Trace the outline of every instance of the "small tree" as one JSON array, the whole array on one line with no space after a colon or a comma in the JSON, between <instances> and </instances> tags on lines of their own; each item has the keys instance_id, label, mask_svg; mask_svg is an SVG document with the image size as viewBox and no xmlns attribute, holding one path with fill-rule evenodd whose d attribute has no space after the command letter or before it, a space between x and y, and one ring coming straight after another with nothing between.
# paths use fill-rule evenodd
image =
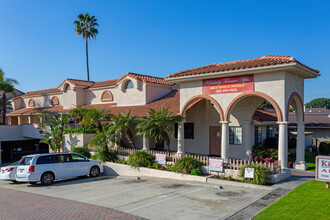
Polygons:
<instances>
[{"instance_id":1,"label":"small tree","mask_svg":"<svg viewBox=\"0 0 330 220\"><path fill-rule=\"evenodd\" d=\"M167 146L167 150L169 153L170 149L170 137L174 138L173 125L181 121L182 117L177 115L176 116L174 112L169 112L169 108L164 108L164 104L159 111L153 110L155 109L150 109L149 114L149 116L143 117L138 125L137 124L138 135L145 135L148 137L155 137L155 141L158 145L159 144L164 140Z\"/></svg>"},{"instance_id":2,"label":"small tree","mask_svg":"<svg viewBox=\"0 0 330 220\"><path fill-rule=\"evenodd\" d=\"M88 109L81 104L82 105L79 105L75 108L70 111L70 117L74 117L76 119L75 121L75 123L77 119L80 123L81 123L84 117L87 115Z\"/></svg>"},{"instance_id":3,"label":"small tree","mask_svg":"<svg viewBox=\"0 0 330 220\"><path fill-rule=\"evenodd\" d=\"M111 127L112 131L120 131L126 139L132 146L134 149L136 148L134 140L134 138L131 131L130 132L130 127L136 125L138 121L138 120L134 115L133 117L132 111L127 111L123 114L124 113L121 113L117 116L112 118L112 121L113 123Z\"/></svg>"},{"instance_id":4,"label":"small tree","mask_svg":"<svg viewBox=\"0 0 330 220\"><path fill-rule=\"evenodd\" d=\"M52 150L55 151L60 152L63 145L64 128L67 122L68 116L69 115L61 115L59 119L58 119L55 117L54 116L50 123L50 129L47 133L46 131L45 137L44 139L40 141L40 143L44 143L49 145Z\"/></svg>"},{"instance_id":5,"label":"small tree","mask_svg":"<svg viewBox=\"0 0 330 220\"><path fill-rule=\"evenodd\" d=\"M111 119L111 113L110 115L107 109L98 107L97 109L89 109L85 111L84 110L84 115L81 123L82 125L93 124L94 124L100 133L102 132L102 121L106 121Z\"/></svg>"}]
</instances>

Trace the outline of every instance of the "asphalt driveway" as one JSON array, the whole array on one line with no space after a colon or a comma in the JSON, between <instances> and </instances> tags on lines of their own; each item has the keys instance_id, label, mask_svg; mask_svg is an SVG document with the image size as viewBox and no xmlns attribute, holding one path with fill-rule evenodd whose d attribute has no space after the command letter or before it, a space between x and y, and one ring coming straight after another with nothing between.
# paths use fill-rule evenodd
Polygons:
<instances>
[{"instance_id":1,"label":"asphalt driveway","mask_svg":"<svg viewBox=\"0 0 330 220\"><path fill-rule=\"evenodd\" d=\"M144 178L140 179L127 177L114 177L102 176L95 178L83 178L58 181L54 184L50 186L34 185L23 183L0 182L0 189L8 189L21 191L70 200L113 209L125 213L150 219L224 219L261 198L272 190L256 189L228 186L223 186L207 184L160 179ZM0 195L0 200L7 199Z\"/></svg>"}]
</instances>

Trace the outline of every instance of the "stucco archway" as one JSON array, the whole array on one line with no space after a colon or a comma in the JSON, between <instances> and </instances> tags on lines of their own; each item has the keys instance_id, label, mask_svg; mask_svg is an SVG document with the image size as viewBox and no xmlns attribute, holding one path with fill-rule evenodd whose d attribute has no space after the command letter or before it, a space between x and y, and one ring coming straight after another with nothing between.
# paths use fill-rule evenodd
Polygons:
<instances>
[{"instance_id":1,"label":"stucco archway","mask_svg":"<svg viewBox=\"0 0 330 220\"><path fill-rule=\"evenodd\" d=\"M294 109L296 114L296 116L297 122L303 122L304 120L304 107L303 102L301 97L297 92L293 92L290 97L287 104L287 110L286 114L287 122L289 119L289 111L291 104Z\"/></svg>"},{"instance_id":2,"label":"stucco archway","mask_svg":"<svg viewBox=\"0 0 330 220\"><path fill-rule=\"evenodd\" d=\"M185 103L181 109L180 115L183 117L187 109L191 104L199 99L205 99L210 101L214 106L219 114L220 118L220 121L222 121L224 120L224 116L223 111L219 103L213 98L207 95L197 95L192 97L187 101Z\"/></svg>"},{"instance_id":3,"label":"stucco archway","mask_svg":"<svg viewBox=\"0 0 330 220\"><path fill-rule=\"evenodd\" d=\"M230 111L235 104L240 100L247 97L253 96L257 96L262 98L266 100L271 103L274 108L275 109L278 121L278 122L282 122L283 121L282 112L279 106L274 99L267 95L263 93L255 91L247 91L249 92L244 92L241 94L237 96L231 101L226 110L225 117L223 118L227 121L229 120L230 112Z\"/></svg>"}]
</instances>

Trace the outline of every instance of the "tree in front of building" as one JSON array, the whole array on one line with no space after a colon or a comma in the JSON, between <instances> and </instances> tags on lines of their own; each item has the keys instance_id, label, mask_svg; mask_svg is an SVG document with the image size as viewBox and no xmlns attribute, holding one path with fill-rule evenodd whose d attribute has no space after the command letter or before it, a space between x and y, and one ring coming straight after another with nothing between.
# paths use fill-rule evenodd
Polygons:
<instances>
[{"instance_id":1,"label":"tree in front of building","mask_svg":"<svg viewBox=\"0 0 330 220\"><path fill-rule=\"evenodd\" d=\"M132 111L127 111L123 114L124 113L117 114L119 115L112 118L112 123L111 127L112 131L120 131L126 139L132 146L134 149L136 148L134 138L131 131L130 132L130 127L131 127L135 126L138 122L138 120L134 115L133 117Z\"/></svg>"},{"instance_id":2,"label":"tree in front of building","mask_svg":"<svg viewBox=\"0 0 330 220\"><path fill-rule=\"evenodd\" d=\"M6 94L11 94L15 97L16 95L14 85L16 85L19 83L14 79L10 78L6 78L4 73L0 68L0 94L2 91L2 121L3 119L2 123L5 124L6 124L6 119L7 107L6 109L7 102L7 98Z\"/></svg>"},{"instance_id":3,"label":"tree in front of building","mask_svg":"<svg viewBox=\"0 0 330 220\"><path fill-rule=\"evenodd\" d=\"M316 98L309 102L304 106L307 108L325 108L330 109L330 99L328 98Z\"/></svg>"},{"instance_id":4,"label":"tree in front of building","mask_svg":"<svg viewBox=\"0 0 330 220\"><path fill-rule=\"evenodd\" d=\"M87 109L84 113L81 123L81 125L87 125L94 124L96 128L97 128L99 132L102 132L103 130L102 126L102 122L107 121L108 121L111 119L111 115L106 108L102 108L98 107L97 109L93 108L94 109Z\"/></svg>"},{"instance_id":5,"label":"tree in front of building","mask_svg":"<svg viewBox=\"0 0 330 220\"><path fill-rule=\"evenodd\" d=\"M174 124L180 122L182 119L182 117L177 115L176 116L174 112L169 112L169 108L164 108L164 104L159 111L152 109L149 110L149 115L141 119L139 124L137 125L138 135L146 135L146 137L153 137L155 138L155 142L158 144L162 143L164 140L167 147L167 152L171 151L170 150L170 137L174 138L174 134L173 127Z\"/></svg>"},{"instance_id":6,"label":"tree in front of building","mask_svg":"<svg viewBox=\"0 0 330 220\"><path fill-rule=\"evenodd\" d=\"M12 106L10 102L7 102L5 106L6 106L6 111L11 110L12 110ZM3 101L4 100L0 99L0 113L2 116L3 112Z\"/></svg>"},{"instance_id":7,"label":"tree in front of building","mask_svg":"<svg viewBox=\"0 0 330 220\"><path fill-rule=\"evenodd\" d=\"M90 16L89 12L84 14L80 14L77 16L78 20L75 20L74 23L75 27L75 31L76 35L82 35L83 39L85 39L86 43L86 53L87 73L87 78L88 82L90 80L89 71L88 50L88 40L91 38L96 38L97 33L98 35L98 30L95 28L98 26L97 19L96 20L95 16Z\"/></svg>"},{"instance_id":8,"label":"tree in front of building","mask_svg":"<svg viewBox=\"0 0 330 220\"><path fill-rule=\"evenodd\" d=\"M68 120L68 115L64 115L62 114L58 120L55 116L51 121L49 127L49 131L45 133L44 138L44 139L40 141L40 143L44 143L49 145L49 146L53 151L60 152L63 146L64 133L64 129L66 124Z\"/></svg>"}]
</instances>

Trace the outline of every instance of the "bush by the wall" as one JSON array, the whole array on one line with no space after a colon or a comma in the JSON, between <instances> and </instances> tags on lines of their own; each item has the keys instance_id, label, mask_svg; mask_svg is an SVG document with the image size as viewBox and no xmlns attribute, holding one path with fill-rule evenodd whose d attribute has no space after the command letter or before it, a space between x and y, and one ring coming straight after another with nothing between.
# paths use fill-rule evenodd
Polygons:
<instances>
[{"instance_id":1,"label":"bush by the wall","mask_svg":"<svg viewBox=\"0 0 330 220\"><path fill-rule=\"evenodd\" d=\"M201 168L197 168L190 171L192 172L189 174L199 176L203 173L202 172Z\"/></svg>"},{"instance_id":2,"label":"bush by the wall","mask_svg":"<svg viewBox=\"0 0 330 220\"><path fill-rule=\"evenodd\" d=\"M102 151L98 151L94 154L96 155L93 155L91 159L96 160L98 160L104 162L114 162L116 159L116 152L112 151L100 150Z\"/></svg>"},{"instance_id":3,"label":"bush by the wall","mask_svg":"<svg viewBox=\"0 0 330 220\"><path fill-rule=\"evenodd\" d=\"M198 160L192 157L188 156L187 157L183 157L183 158L178 160L173 166L176 171L180 173L189 174L191 174L192 170L200 168L202 165L202 163Z\"/></svg>"},{"instance_id":4,"label":"bush by the wall","mask_svg":"<svg viewBox=\"0 0 330 220\"><path fill-rule=\"evenodd\" d=\"M79 128L74 129L70 128L65 128L64 131L65 134L71 133L76 134L93 134L97 132L99 130L94 126L96 125L89 125Z\"/></svg>"},{"instance_id":5,"label":"bush by the wall","mask_svg":"<svg viewBox=\"0 0 330 220\"><path fill-rule=\"evenodd\" d=\"M135 167L145 167L152 166L154 161L154 159L153 155L150 154L146 151L142 150L141 151L137 151L129 155L127 162L130 166Z\"/></svg>"},{"instance_id":6,"label":"bush by the wall","mask_svg":"<svg viewBox=\"0 0 330 220\"><path fill-rule=\"evenodd\" d=\"M250 183L261 185L262 185L266 184L267 180L269 180L271 174L267 167L263 166L265 165L258 164L255 164L251 165L246 165L240 168L239 171L239 177L243 178L244 181ZM245 170L245 168L254 168L254 178L244 178Z\"/></svg>"},{"instance_id":7,"label":"bush by the wall","mask_svg":"<svg viewBox=\"0 0 330 220\"><path fill-rule=\"evenodd\" d=\"M88 158L91 158L91 155L88 149L84 147L74 147L72 150L72 152L81 154L82 155Z\"/></svg>"},{"instance_id":8,"label":"bush by the wall","mask_svg":"<svg viewBox=\"0 0 330 220\"><path fill-rule=\"evenodd\" d=\"M319 146L319 151L321 155L329 155L330 153L330 141L323 141L325 142L321 142Z\"/></svg>"}]
</instances>

